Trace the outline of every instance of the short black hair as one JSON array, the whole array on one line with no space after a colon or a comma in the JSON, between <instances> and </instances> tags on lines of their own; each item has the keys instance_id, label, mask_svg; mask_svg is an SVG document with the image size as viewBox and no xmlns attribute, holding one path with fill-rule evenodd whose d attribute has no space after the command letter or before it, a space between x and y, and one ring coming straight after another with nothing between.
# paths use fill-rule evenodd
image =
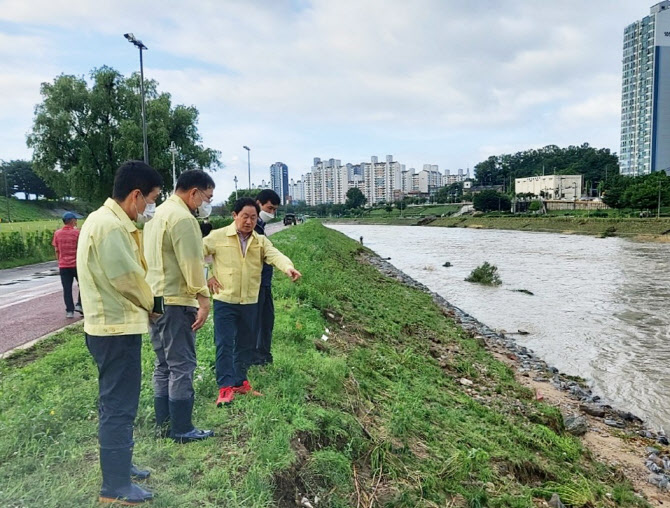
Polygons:
<instances>
[{"instance_id":1,"label":"short black hair","mask_svg":"<svg viewBox=\"0 0 670 508\"><path fill-rule=\"evenodd\" d=\"M116 200L123 201L134 189L139 189L144 196L148 195L154 188L163 186L163 179L159 173L149 165L141 161L131 160L123 163L118 169L115 175L112 197Z\"/></svg>"},{"instance_id":2,"label":"short black hair","mask_svg":"<svg viewBox=\"0 0 670 508\"><path fill-rule=\"evenodd\" d=\"M260 191L256 197L257 200L263 205L270 201L274 205L280 205L281 200L278 194L274 190L270 189L265 189Z\"/></svg>"},{"instance_id":3,"label":"short black hair","mask_svg":"<svg viewBox=\"0 0 670 508\"><path fill-rule=\"evenodd\" d=\"M260 213L260 208L255 199L248 197L242 197L237 200L234 204L233 210L235 214L239 214L245 206L251 206L255 208L257 213Z\"/></svg>"},{"instance_id":4,"label":"short black hair","mask_svg":"<svg viewBox=\"0 0 670 508\"><path fill-rule=\"evenodd\" d=\"M215 188L215 184L210 175L201 170L189 170L180 174L176 183L176 189L187 191L196 188L203 191L211 188L211 189Z\"/></svg>"}]
</instances>

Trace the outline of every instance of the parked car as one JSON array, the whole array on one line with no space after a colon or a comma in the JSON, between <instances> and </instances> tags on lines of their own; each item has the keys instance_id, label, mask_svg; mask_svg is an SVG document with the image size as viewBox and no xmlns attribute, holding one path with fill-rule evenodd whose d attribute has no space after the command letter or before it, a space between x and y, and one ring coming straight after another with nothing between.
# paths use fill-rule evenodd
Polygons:
<instances>
[{"instance_id":1,"label":"parked car","mask_svg":"<svg viewBox=\"0 0 670 508\"><path fill-rule=\"evenodd\" d=\"M289 213L285 214L284 219L283 221L284 225L292 225L290 224L296 225L297 223L296 219L296 215L292 213Z\"/></svg>"}]
</instances>

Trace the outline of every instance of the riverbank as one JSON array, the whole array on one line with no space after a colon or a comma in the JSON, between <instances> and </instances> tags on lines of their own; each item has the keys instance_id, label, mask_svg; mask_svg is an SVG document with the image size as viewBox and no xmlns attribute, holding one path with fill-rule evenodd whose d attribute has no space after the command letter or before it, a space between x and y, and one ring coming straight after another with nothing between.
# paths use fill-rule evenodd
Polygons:
<instances>
[{"instance_id":1,"label":"riverbank","mask_svg":"<svg viewBox=\"0 0 670 508\"><path fill-rule=\"evenodd\" d=\"M286 507L291 506L538 506L557 493L565 503L575 506L646 506L618 466L597 462L579 439L565 432L560 410L537 400L538 394L515 379L515 371L489 351L486 337L465 329L459 319L434 302L431 294L379 272L378 257L355 242L314 222L274 234L272 242L293 259L304 278L295 285L277 273L274 290L277 315L273 365L250 371L250 382L266 396L255 398L239 397L231 408L217 409L211 318L198 336L198 369L196 375L196 424L216 431L214 440L183 446L153 437L151 375L153 356L149 342L144 342L142 391L136 430L136 463L154 471L147 483L159 496L152 506ZM25 352L0 363L0 506L94 506L99 480L96 446L96 373L78 330L68 330L48 340L52 346Z\"/></svg>"},{"instance_id":2,"label":"riverbank","mask_svg":"<svg viewBox=\"0 0 670 508\"><path fill-rule=\"evenodd\" d=\"M670 218L655 219L569 217L544 216L530 217L526 216L476 217L469 215L455 217L443 217L432 220L412 218L385 217L348 219L328 219L328 222L344 224L397 225L425 225L433 227L455 227L485 229L494 229L562 233L563 234L583 234L606 237L613 236L619 236L644 241L656 241L661 242L670 241Z\"/></svg>"}]
</instances>

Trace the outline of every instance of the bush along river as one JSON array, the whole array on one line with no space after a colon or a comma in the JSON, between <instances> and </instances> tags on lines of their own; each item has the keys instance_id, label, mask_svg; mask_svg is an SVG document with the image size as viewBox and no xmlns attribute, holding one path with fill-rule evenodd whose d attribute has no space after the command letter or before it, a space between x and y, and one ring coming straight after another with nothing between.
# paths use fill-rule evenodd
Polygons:
<instances>
[{"instance_id":1,"label":"bush along river","mask_svg":"<svg viewBox=\"0 0 670 508\"><path fill-rule=\"evenodd\" d=\"M467 319L474 319L490 327L490 335L516 346L524 369L531 370L540 357L555 371L587 379L590 391L574 383L562 386L589 402L610 405L627 410L606 419L609 425L618 426L639 416L646 421L648 429L666 445L664 431L670 422L670 336L670 244L640 243L624 239L513 231L393 226L338 225L329 226L363 243L402 272L442 297ZM497 266L503 284L495 288L464 281L470 272L486 261ZM555 378L554 384L566 383Z\"/></svg>"}]
</instances>

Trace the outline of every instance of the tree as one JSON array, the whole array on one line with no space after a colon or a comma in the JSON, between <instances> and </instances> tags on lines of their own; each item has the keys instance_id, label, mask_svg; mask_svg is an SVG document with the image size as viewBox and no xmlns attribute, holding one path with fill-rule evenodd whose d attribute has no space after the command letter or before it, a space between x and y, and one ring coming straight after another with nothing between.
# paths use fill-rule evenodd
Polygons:
<instances>
[{"instance_id":1,"label":"tree","mask_svg":"<svg viewBox=\"0 0 670 508\"><path fill-rule=\"evenodd\" d=\"M435 193L435 202L440 203L460 202L462 198L463 194L463 182L457 182L443 187L442 187Z\"/></svg>"},{"instance_id":2,"label":"tree","mask_svg":"<svg viewBox=\"0 0 670 508\"><path fill-rule=\"evenodd\" d=\"M512 154L505 154L489 157L485 160L475 165L475 176L480 183L486 185L505 185L507 190L511 190L515 178L522 178L547 174L580 174L592 185L597 187L599 183L607 180L619 172L618 157L607 149L597 149L585 143L579 146L569 146L565 148L561 148L555 145L549 145L539 149L532 149Z\"/></svg>"},{"instance_id":3,"label":"tree","mask_svg":"<svg viewBox=\"0 0 670 508\"><path fill-rule=\"evenodd\" d=\"M35 172L61 196L77 196L96 204L102 202L111 192L115 172L122 162L129 159L143 160L143 144L139 87L139 77L136 73L127 79L111 67L102 67L91 72L91 88L82 76L60 75L51 83L43 83L41 87L42 102L37 106L32 130L26 143L34 150L33 161ZM150 164L163 176L166 189L172 189L171 156L167 149L173 140L179 150L176 163L178 174L191 168L216 170L221 167L219 152L202 146L197 128L198 112L196 107L172 106L170 94L158 92L156 81L145 80L147 126Z\"/></svg>"},{"instance_id":4,"label":"tree","mask_svg":"<svg viewBox=\"0 0 670 508\"><path fill-rule=\"evenodd\" d=\"M1 172L7 172L7 183L9 190L9 194L23 193L27 200L31 194L36 196L36 200L40 195L49 198L55 198L56 196L53 190L47 186L45 182L33 171L32 165L29 161L21 160L12 160L1 165ZM5 195L5 180L3 174L0 183L0 194Z\"/></svg>"},{"instance_id":5,"label":"tree","mask_svg":"<svg viewBox=\"0 0 670 508\"><path fill-rule=\"evenodd\" d=\"M228 209L233 210L235 201L240 198L245 197L250 197L255 199L262 189L258 188L253 189L239 189L237 192L233 191L226 202L225 205Z\"/></svg>"},{"instance_id":6,"label":"tree","mask_svg":"<svg viewBox=\"0 0 670 508\"><path fill-rule=\"evenodd\" d=\"M346 194L346 201L345 206L350 209L359 208L365 205L365 203L368 201L359 188L355 187L348 190Z\"/></svg>"},{"instance_id":7,"label":"tree","mask_svg":"<svg viewBox=\"0 0 670 508\"><path fill-rule=\"evenodd\" d=\"M510 198L506 195L493 190L486 190L474 195L473 200L473 205L475 210L484 212L495 211L509 211L511 206Z\"/></svg>"}]
</instances>

